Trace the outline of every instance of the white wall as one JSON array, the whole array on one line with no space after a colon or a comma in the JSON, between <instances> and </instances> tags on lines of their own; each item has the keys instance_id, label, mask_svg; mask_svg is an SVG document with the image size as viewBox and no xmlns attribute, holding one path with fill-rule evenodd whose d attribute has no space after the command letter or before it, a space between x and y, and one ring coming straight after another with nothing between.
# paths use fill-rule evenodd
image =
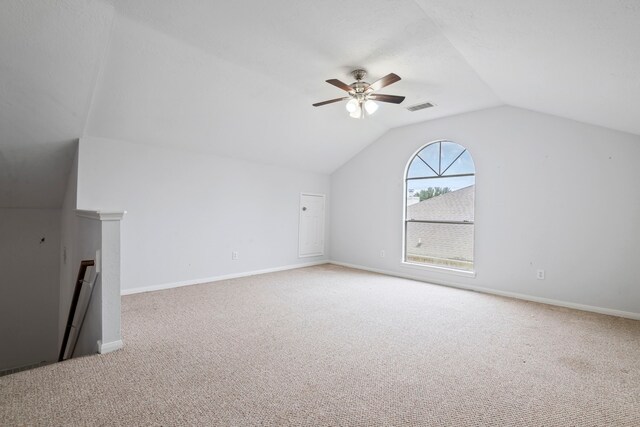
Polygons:
<instances>
[{"instance_id":1,"label":"white wall","mask_svg":"<svg viewBox=\"0 0 640 427\"><path fill-rule=\"evenodd\" d=\"M56 359L58 334L56 326L58 322L58 291L60 236L60 209L11 209L1 208L0 216L0 370L8 369Z\"/></svg>"},{"instance_id":2,"label":"white wall","mask_svg":"<svg viewBox=\"0 0 640 427\"><path fill-rule=\"evenodd\" d=\"M129 290L180 282L191 281L310 262L328 258L320 257L299 259L297 255L299 194L303 192L329 193L329 175L311 173L186 151L154 147L113 140L86 137L81 139L79 149L78 208L92 210L127 210L127 215L122 224L122 290ZM239 251L239 260L231 260L231 251Z\"/></svg>"},{"instance_id":3,"label":"white wall","mask_svg":"<svg viewBox=\"0 0 640 427\"><path fill-rule=\"evenodd\" d=\"M369 146L331 176L332 207L331 254L333 260L420 278L437 283L477 287L640 314L640 288L634 266L640 250L640 200L636 187L640 179L640 137L512 107L500 107L394 129ZM474 158L476 169L475 279L402 265L402 223L403 173L410 156L422 145L438 139L448 139L466 146ZM546 269L546 280L535 280L536 269ZM379 257L381 249L386 250L386 258Z\"/></svg>"},{"instance_id":4,"label":"white wall","mask_svg":"<svg viewBox=\"0 0 640 427\"><path fill-rule=\"evenodd\" d=\"M76 214L77 184L78 164L77 141L74 148L75 153L71 168L68 175L64 198L62 203L61 214L60 265L59 306L59 319L58 328L59 334L58 343L58 347L61 346L76 279L79 266L77 253L78 225L78 220Z\"/></svg>"}]
</instances>

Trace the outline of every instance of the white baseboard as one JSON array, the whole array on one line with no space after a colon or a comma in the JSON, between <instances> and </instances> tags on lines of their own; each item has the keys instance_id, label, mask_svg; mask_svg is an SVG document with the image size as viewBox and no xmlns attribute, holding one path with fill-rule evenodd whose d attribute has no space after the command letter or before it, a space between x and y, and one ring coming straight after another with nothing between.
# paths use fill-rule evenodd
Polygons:
<instances>
[{"instance_id":1,"label":"white baseboard","mask_svg":"<svg viewBox=\"0 0 640 427\"><path fill-rule=\"evenodd\" d=\"M640 320L640 313L636 313L594 306L586 305L523 294L470 285L465 285L446 283L437 283L415 275L406 274L359 265L341 262L331 260L329 263L336 265L373 272L390 276L404 278L432 284L451 287L507 297L568 308L585 311L637 320Z\"/></svg>"},{"instance_id":2,"label":"white baseboard","mask_svg":"<svg viewBox=\"0 0 640 427\"><path fill-rule=\"evenodd\" d=\"M329 260L324 259L324 260L315 261L265 269L251 271L211 277L168 283L130 289L121 290L121 295L126 295L163 290L180 287L206 283L232 279L256 275L281 271L289 270L330 263Z\"/></svg>"},{"instance_id":3,"label":"white baseboard","mask_svg":"<svg viewBox=\"0 0 640 427\"><path fill-rule=\"evenodd\" d=\"M123 341L121 340L114 341L106 343L102 343L100 340L97 342L98 346L98 353L103 354L115 351L120 349L123 348Z\"/></svg>"}]
</instances>

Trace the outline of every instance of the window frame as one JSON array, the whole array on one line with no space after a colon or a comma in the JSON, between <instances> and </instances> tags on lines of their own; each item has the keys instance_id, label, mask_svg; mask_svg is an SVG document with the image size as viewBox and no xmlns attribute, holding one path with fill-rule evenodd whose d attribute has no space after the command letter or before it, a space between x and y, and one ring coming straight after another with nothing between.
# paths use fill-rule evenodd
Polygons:
<instances>
[{"instance_id":1,"label":"window frame","mask_svg":"<svg viewBox=\"0 0 640 427\"><path fill-rule=\"evenodd\" d=\"M406 261L406 246L407 220L407 196L409 179L408 178L409 169L413 161L422 150L431 145L437 143L450 142L458 145L464 148L472 158L474 166L474 174L459 174L453 175L450 177L463 176L476 176L477 170L473 156L467 147L450 139L437 139L420 146L409 158L404 169L403 180L402 205L402 237L401 260L401 266L415 269L475 278L476 276L475 243L475 186L474 189L474 223L455 221L410 221L413 222L423 222L436 223L473 225L473 270L464 270L450 267ZM427 178L447 178L450 176L436 176L434 177L424 177Z\"/></svg>"}]
</instances>

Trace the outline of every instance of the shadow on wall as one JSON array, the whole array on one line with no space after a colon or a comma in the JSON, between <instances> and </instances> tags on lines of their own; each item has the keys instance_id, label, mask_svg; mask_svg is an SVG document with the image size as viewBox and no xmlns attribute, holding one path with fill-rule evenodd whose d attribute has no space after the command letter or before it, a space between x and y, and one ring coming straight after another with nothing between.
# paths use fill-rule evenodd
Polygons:
<instances>
[{"instance_id":1,"label":"shadow on wall","mask_svg":"<svg viewBox=\"0 0 640 427\"><path fill-rule=\"evenodd\" d=\"M0 208L0 340L2 347L0 354L0 372L54 361L57 359L60 238L60 209L18 209Z\"/></svg>"}]
</instances>

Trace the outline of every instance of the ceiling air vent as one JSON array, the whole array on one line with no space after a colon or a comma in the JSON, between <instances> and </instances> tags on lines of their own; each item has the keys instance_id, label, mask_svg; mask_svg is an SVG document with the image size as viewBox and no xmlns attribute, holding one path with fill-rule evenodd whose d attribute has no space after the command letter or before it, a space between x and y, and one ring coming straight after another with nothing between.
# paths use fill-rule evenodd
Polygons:
<instances>
[{"instance_id":1,"label":"ceiling air vent","mask_svg":"<svg viewBox=\"0 0 640 427\"><path fill-rule=\"evenodd\" d=\"M407 111L408 110L412 112L428 108L434 107L434 105L432 103L426 102L424 103L423 103L407 107Z\"/></svg>"}]
</instances>

